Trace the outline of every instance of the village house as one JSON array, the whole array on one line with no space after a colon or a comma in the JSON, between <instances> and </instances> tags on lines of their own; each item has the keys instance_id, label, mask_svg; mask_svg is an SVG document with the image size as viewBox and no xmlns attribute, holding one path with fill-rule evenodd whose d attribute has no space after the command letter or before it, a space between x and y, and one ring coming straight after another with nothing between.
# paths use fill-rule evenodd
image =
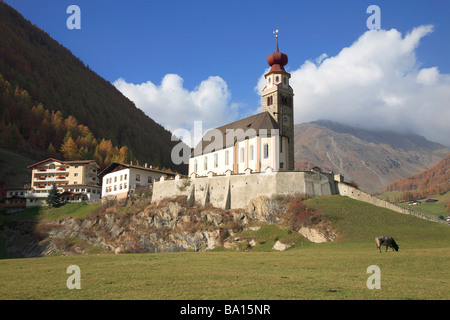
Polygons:
<instances>
[{"instance_id":1,"label":"village house","mask_svg":"<svg viewBox=\"0 0 450 320\"><path fill-rule=\"evenodd\" d=\"M96 201L100 199L101 195L101 188L98 183L99 182L98 175L99 166L95 160L87 160L65 161L58 160L53 158L50 158L26 167L32 170L31 186L31 190L25 194L26 202L26 207L42 206L46 204L48 193L54 183L62 196L62 200L66 202L77 201Z\"/></svg>"},{"instance_id":2,"label":"village house","mask_svg":"<svg viewBox=\"0 0 450 320\"><path fill-rule=\"evenodd\" d=\"M146 186L151 187L155 180L159 180L162 176L169 177L173 177L177 174L171 172L159 170L147 165L141 166L116 162L113 162L103 170L100 172L99 177L102 181L102 199L121 199L126 198L134 192L137 188Z\"/></svg>"},{"instance_id":3,"label":"village house","mask_svg":"<svg viewBox=\"0 0 450 320\"><path fill-rule=\"evenodd\" d=\"M10 212L21 210L25 208L26 208L26 198L25 196L30 189L31 188L22 187L24 188L12 188L6 189L6 194L5 203L4 207L7 208L7 211Z\"/></svg>"}]
</instances>

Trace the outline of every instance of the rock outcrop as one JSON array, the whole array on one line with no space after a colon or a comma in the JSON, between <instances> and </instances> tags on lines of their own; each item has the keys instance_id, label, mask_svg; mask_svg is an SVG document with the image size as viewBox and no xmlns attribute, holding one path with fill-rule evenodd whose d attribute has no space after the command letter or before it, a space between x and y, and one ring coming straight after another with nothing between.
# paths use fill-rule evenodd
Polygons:
<instances>
[{"instance_id":1,"label":"rock outcrop","mask_svg":"<svg viewBox=\"0 0 450 320\"><path fill-rule=\"evenodd\" d=\"M120 205L116 204L104 205L85 218L68 217L55 221L41 222L33 225L29 222L6 224L2 225L6 248L10 256L19 257L28 257L45 256L53 254L85 254L99 252L124 253L149 252L205 251L223 245L224 248L234 248L238 250L247 250L256 245L256 240L232 237L236 232L246 229L252 229L261 224L281 224L286 211L286 200L278 197L261 197L251 200L245 209L222 210L211 206L188 206L185 196L174 199L165 200L152 204ZM288 247L277 244L275 250L284 250Z\"/></svg>"}]
</instances>

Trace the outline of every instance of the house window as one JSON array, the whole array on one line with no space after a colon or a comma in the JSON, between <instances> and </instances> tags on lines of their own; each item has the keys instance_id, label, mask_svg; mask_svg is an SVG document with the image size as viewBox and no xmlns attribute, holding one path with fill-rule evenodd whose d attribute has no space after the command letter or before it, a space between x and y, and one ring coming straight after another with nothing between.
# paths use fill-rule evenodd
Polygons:
<instances>
[{"instance_id":1,"label":"house window","mask_svg":"<svg viewBox=\"0 0 450 320\"><path fill-rule=\"evenodd\" d=\"M117 182L117 176L114 177L114 182Z\"/></svg>"},{"instance_id":2,"label":"house window","mask_svg":"<svg viewBox=\"0 0 450 320\"><path fill-rule=\"evenodd\" d=\"M127 183L124 183L124 189L127 189Z\"/></svg>"},{"instance_id":3,"label":"house window","mask_svg":"<svg viewBox=\"0 0 450 320\"><path fill-rule=\"evenodd\" d=\"M279 81L279 76L276 76L275 82L278 83Z\"/></svg>"},{"instance_id":4,"label":"house window","mask_svg":"<svg viewBox=\"0 0 450 320\"><path fill-rule=\"evenodd\" d=\"M269 146L268 144L264 144L263 148L264 154L264 159L267 159L269 156Z\"/></svg>"},{"instance_id":5,"label":"house window","mask_svg":"<svg viewBox=\"0 0 450 320\"><path fill-rule=\"evenodd\" d=\"M245 160L245 152L244 148L241 148L240 150L241 162L244 162Z\"/></svg>"},{"instance_id":6,"label":"house window","mask_svg":"<svg viewBox=\"0 0 450 320\"><path fill-rule=\"evenodd\" d=\"M114 185L114 191L117 191L117 185Z\"/></svg>"},{"instance_id":7,"label":"house window","mask_svg":"<svg viewBox=\"0 0 450 320\"><path fill-rule=\"evenodd\" d=\"M150 176L148 176L148 183L151 184L152 182L152 177Z\"/></svg>"},{"instance_id":8,"label":"house window","mask_svg":"<svg viewBox=\"0 0 450 320\"><path fill-rule=\"evenodd\" d=\"M78 173L74 173L74 177L77 177L78 175Z\"/></svg>"},{"instance_id":9,"label":"house window","mask_svg":"<svg viewBox=\"0 0 450 320\"><path fill-rule=\"evenodd\" d=\"M124 180L123 179L123 175L120 175L120 181Z\"/></svg>"},{"instance_id":10,"label":"house window","mask_svg":"<svg viewBox=\"0 0 450 320\"><path fill-rule=\"evenodd\" d=\"M136 174L136 181L140 181L140 174Z\"/></svg>"},{"instance_id":11,"label":"house window","mask_svg":"<svg viewBox=\"0 0 450 320\"><path fill-rule=\"evenodd\" d=\"M254 160L254 146L252 145L250 145L250 160Z\"/></svg>"},{"instance_id":12,"label":"house window","mask_svg":"<svg viewBox=\"0 0 450 320\"><path fill-rule=\"evenodd\" d=\"M124 177L125 180L127 180L127 174L125 174Z\"/></svg>"}]
</instances>

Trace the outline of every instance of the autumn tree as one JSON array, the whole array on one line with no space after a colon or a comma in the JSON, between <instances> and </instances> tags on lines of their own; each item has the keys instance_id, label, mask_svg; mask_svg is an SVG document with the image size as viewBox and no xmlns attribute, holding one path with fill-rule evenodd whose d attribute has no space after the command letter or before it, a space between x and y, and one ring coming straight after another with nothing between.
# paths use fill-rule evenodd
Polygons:
<instances>
[{"instance_id":1,"label":"autumn tree","mask_svg":"<svg viewBox=\"0 0 450 320\"><path fill-rule=\"evenodd\" d=\"M79 156L78 148L75 142L72 138L73 137L69 137L63 144L60 149L60 150L63 155L65 160L76 160L80 157Z\"/></svg>"}]
</instances>

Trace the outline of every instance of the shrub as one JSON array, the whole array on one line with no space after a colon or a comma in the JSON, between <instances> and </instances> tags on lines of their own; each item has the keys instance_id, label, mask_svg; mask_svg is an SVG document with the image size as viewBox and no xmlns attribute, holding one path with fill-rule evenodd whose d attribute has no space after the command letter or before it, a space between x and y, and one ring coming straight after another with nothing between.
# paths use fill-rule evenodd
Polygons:
<instances>
[{"instance_id":1,"label":"shrub","mask_svg":"<svg viewBox=\"0 0 450 320\"><path fill-rule=\"evenodd\" d=\"M289 204L287 212L287 218L289 226L294 230L298 230L302 227L307 227L319 224L322 220L320 215L310 210L305 206L303 202L299 201L294 201Z\"/></svg>"}]
</instances>

